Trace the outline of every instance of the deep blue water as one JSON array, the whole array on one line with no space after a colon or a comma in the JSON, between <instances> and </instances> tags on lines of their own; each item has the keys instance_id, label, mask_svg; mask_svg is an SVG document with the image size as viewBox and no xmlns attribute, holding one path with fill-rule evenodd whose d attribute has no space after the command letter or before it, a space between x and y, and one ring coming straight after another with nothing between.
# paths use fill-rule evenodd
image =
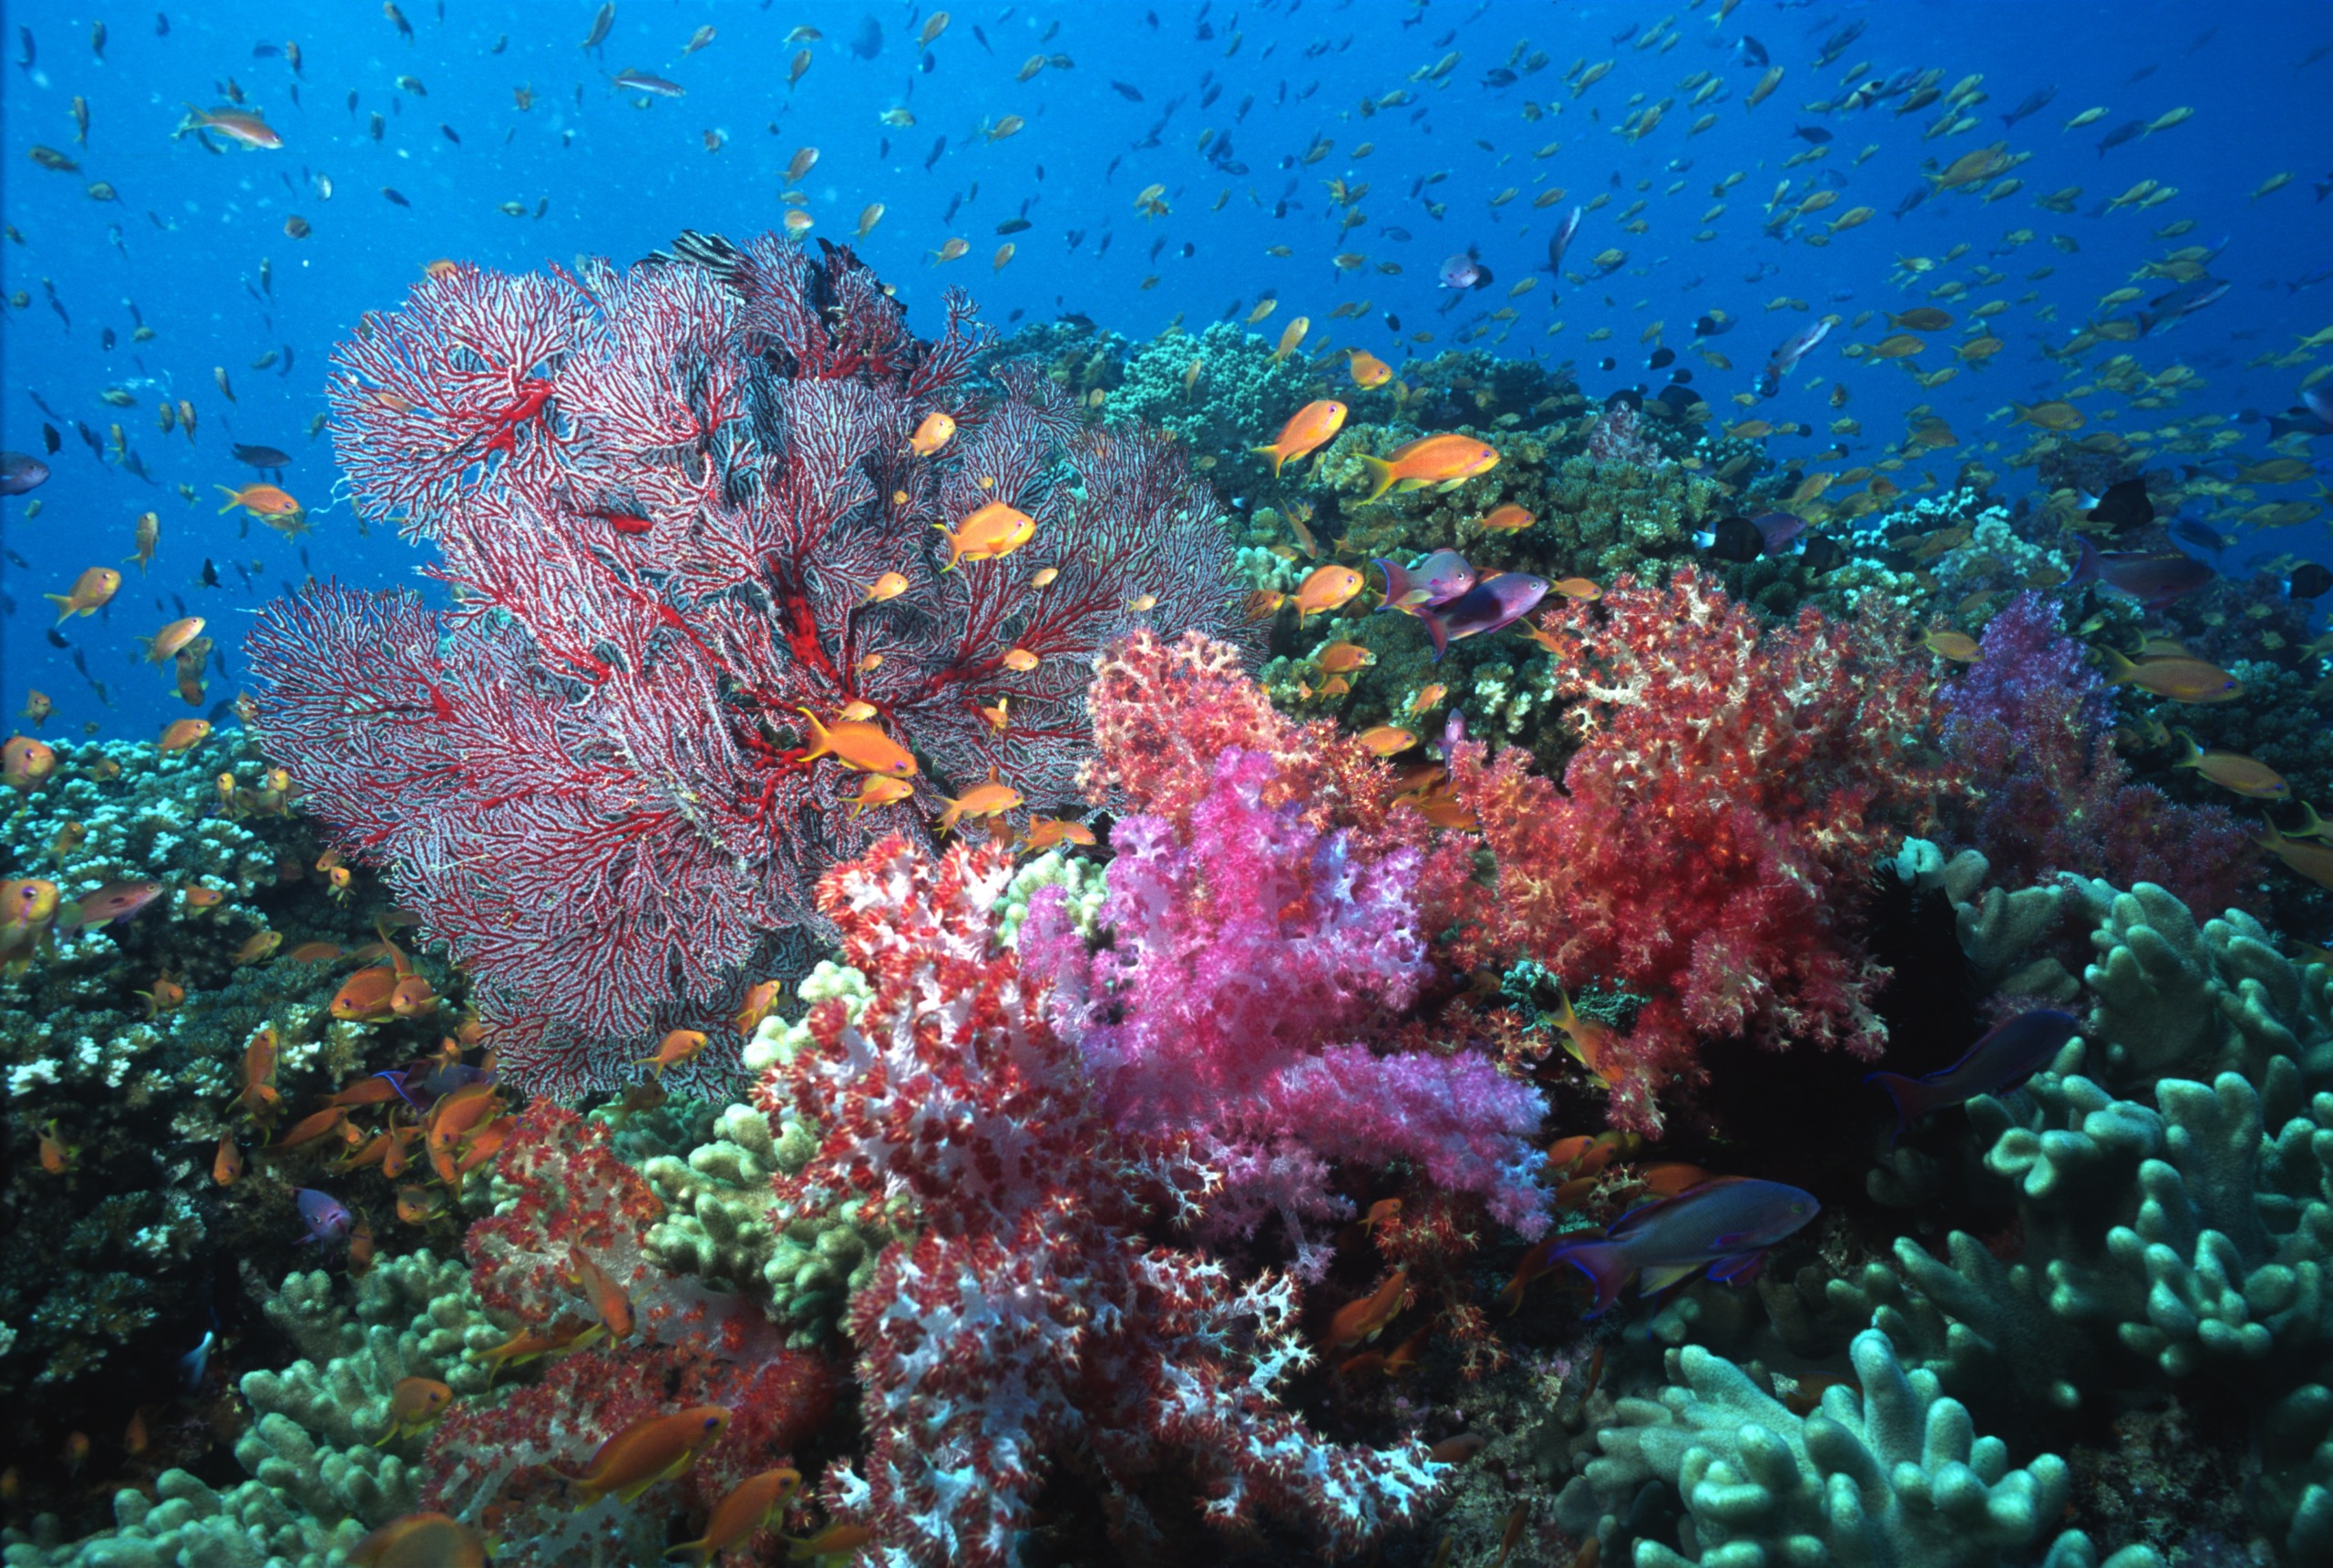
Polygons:
<instances>
[{"instance_id":1,"label":"deep blue water","mask_svg":"<svg viewBox=\"0 0 2333 1568\"><path fill-rule=\"evenodd\" d=\"M1295 315L1389 360L1439 351L1489 310L1515 308L1477 346L1575 362L1591 395L1672 374L1646 369L1648 327L1681 353L1704 312L1730 312L1726 372L1683 355L1711 404L1748 386L1771 348L1821 313L1911 309L1939 279L1972 280L1954 315L1999 299L1997 357L1925 391L1898 366L1842 357L1888 329L1842 325L1757 417L1813 427L1779 455L1828 446L1832 384L1850 389L1849 463L1871 460L1925 402L1964 437L1926 467L1942 480L2008 433L2008 404L2067 395L2114 353L2194 376L2157 409L2102 390L2081 399L2097 429L2225 419L2244 438L2220 459L2265 457L2266 431L2237 413L2289 406L2327 351L2295 348L2333 318L2333 5L1924 3L1648 6L1490 1L960 5L927 50L928 5L621 0L603 46L585 51L595 0L517 5L401 0L411 39L372 4L295 7L210 0L199 6L9 5L5 22L5 294L0 446L40 455L46 422L63 437L45 487L0 502L7 711L37 686L57 703L47 733L148 736L189 710L133 641L181 612L204 614L222 648L212 699L235 692L240 630L263 601L312 572L369 586L404 579L426 557L334 506L330 438L311 439L333 346L365 310L393 307L434 258L521 270L593 252L630 261L688 228L746 233L779 224L786 164L806 145L821 154L801 186L818 236L845 241L870 201L888 210L859 250L934 330L943 287L965 286L999 327L1071 310L1136 338L1280 297L1269 335ZM2200 244L2231 292L2177 327L2060 364L2040 352L2069 340L2150 259ZM315 530L297 544L219 508L218 487L260 477L229 456L232 441L279 446ZM163 527L153 570L52 646L43 595L129 553L136 516L155 509ZM1854 84L1932 70L1945 95L1975 76L1974 128L1925 140L1945 106L1836 108ZM1567 260L1574 271L1613 246L1628 257L1597 282L1506 296L1538 264L1556 219L1599 196ZM1923 170L2000 139L2029 159L2001 177L1891 217ZM172 137L188 104L224 105L233 86L283 138L272 151ZM2319 548L2321 519L2239 540L2224 562ZM1831 184L1834 204L1778 240L1763 227L1781 180L1790 205ZM1438 264L1473 244L1496 282L1462 296L1436 287ZM1341 234L1328 180L1369 183L1364 224ZM2227 507L2323 499L2324 441L2313 477ZM2193 118L2102 151L2108 131L2186 108ZM669 78L685 96L650 97L612 85L625 67ZM1749 38L1786 74L1754 109ZM197 408L196 437L156 428L163 397ZM1818 248L1805 236L1864 204L1876 216ZM2154 205L2099 209L2147 179L2176 191ZM1824 158L1787 169L1805 126L1833 136ZM992 267L999 222L1026 215L1009 263ZM2042 87L2055 97L2009 131L1999 118ZM1665 97L1660 124L1631 140L1619 128ZM128 472L108 431L118 422L149 478ZM1171 211L1146 218L1135 197L1156 182ZM78 173L41 168L36 144L77 160ZM1576 93L1577 67L1610 60L1608 75ZM868 18L881 33L872 59L852 53ZM952 236L970 252L942 266L929 258ZM2069 213L2034 199L2080 186ZM1903 258L1937 263L1899 288ZM1818 69L1826 42L1865 29ZM1696 72L1722 84L1694 106Z\"/></svg>"}]
</instances>

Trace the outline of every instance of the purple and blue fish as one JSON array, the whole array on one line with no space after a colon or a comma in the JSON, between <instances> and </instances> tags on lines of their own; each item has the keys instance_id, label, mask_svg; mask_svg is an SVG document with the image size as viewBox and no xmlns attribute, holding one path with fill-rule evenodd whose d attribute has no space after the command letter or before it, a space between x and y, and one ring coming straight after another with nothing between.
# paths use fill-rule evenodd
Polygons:
<instances>
[{"instance_id":1,"label":"purple and blue fish","mask_svg":"<svg viewBox=\"0 0 2333 1568\"><path fill-rule=\"evenodd\" d=\"M1870 1072L1864 1081L1879 1086L1893 1100L1898 1119L1890 1143L1900 1138L1913 1122L1933 1111L1963 1103L1975 1097L2011 1090L2048 1065L2081 1028L2078 1019L2061 1011L2036 1009L2007 1020L1985 1034L1957 1063L1917 1079L1886 1071Z\"/></svg>"},{"instance_id":2,"label":"purple and blue fish","mask_svg":"<svg viewBox=\"0 0 2333 1568\"><path fill-rule=\"evenodd\" d=\"M1440 662L1451 641L1499 630L1521 619L1538 605L1550 589L1546 579L1527 573L1501 573L1482 579L1456 598L1436 607L1420 606L1411 611L1425 625L1434 644L1435 662Z\"/></svg>"},{"instance_id":3,"label":"purple and blue fish","mask_svg":"<svg viewBox=\"0 0 2333 1568\"><path fill-rule=\"evenodd\" d=\"M354 1230L354 1219L349 1210L334 1196L315 1189L298 1189L296 1195L301 1215L309 1231L298 1245L316 1245L326 1252L345 1245Z\"/></svg>"},{"instance_id":4,"label":"purple and blue fish","mask_svg":"<svg viewBox=\"0 0 2333 1568\"><path fill-rule=\"evenodd\" d=\"M1568 1263L1588 1277L1597 1296L1590 1317L1609 1310L1630 1277L1640 1276L1643 1294L1656 1293L1704 1268L1711 1279L1728 1283L1752 1278L1767 1250L1802 1229L1820 1213L1820 1202L1802 1189L1758 1178L1716 1177L1676 1196L1634 1209L1609 1227L1602 1237L1550 1239L1527 1253L1516 1277L1519 1283L1557 1263Z\"/></svg>"},{"instance_id":5,"label":"purple and blue fish","mask_svg":"<svg viewBox=\"0 0 2333 1568\"><path fill-rule=\"evenodd\" d=\"M2079 538L2079 559L2065 586L2071 589L2093 581L2134 599L2149 609L2160 608L2209 585L2220 574L2209 564L2178 551L2099 552L2087 538Z\"/></svg>"},{"instance_id":6,"label":"purple and blue fish","mask_svg":"<svg viewBox=\"0 0 2333 1568\"><path fill-rule=\"evenodd\" d=\"M1435 607L1459 598L1476 583L1478 573L1457 550L1445 548L1434 551L1409 569L1383 557L1372 559L1386 579L1385 598L1379 609L1413 613L1420 607Z\"/></svg>"}]
</instances>

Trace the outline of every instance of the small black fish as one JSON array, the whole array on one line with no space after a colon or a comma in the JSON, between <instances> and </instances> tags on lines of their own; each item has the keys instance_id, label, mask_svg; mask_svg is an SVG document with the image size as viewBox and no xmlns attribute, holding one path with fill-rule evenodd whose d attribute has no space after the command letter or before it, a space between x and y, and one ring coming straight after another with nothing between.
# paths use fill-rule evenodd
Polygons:
<instances>
[{"instance_id":1,"label":"small black fish","mask_svg":"<svg viewBox=\"0 0 2333 1568\"><path fill-rule=\"evenodd\" d=\"M53 456L60 450L62 443L61 436L53 425L44 423L41 427L44 446L46 453Z\"/></svg>"},{"instance_id":2,"label":"small black fish","mask_svg":"<svg viewBox=\"0 0 2333 1568\"><path fill-rule=\"evenodd\" d=\"M2307 562L2294 569L2288 579L2288 593L2296 600L2315 600L2333 589L2333 569L2316 562Z\"/></svg>"},{"instance_id":3,"label":"small black fish","mask_svg":"<svg viewBox=\"0 0 2333 1568\"><path fill-rule=\"evenodd\" d=\"M1820 127L1794 126L1792 135L1816 146L1829 144L1834 138L1833 133Z\"/></svg>"},{"instance_id":4,"label":"small black fish","mask_svg":"<svg viewBox=\"0 0 2333 1568\"><path fill-rule=\"evenodd\" d=\"M1501 89L1511 86L1519 79L1516 72L1502 67L1491 68L1481 79L1481 85L1487 88Z\"/></svg>"},{"instance_id":5,"label":"small black fish","mask_svg":"<svg viewBox=\"0 0 2333 1568\"><path fill-rule=\"evenodd\" d=\"M461 139L457 132L448 124L441 123L439 128L442 134L446 138L458 147L461 143Z\"/></svg>"},{"instance_id":6,"label":"small black fish","mask_svg":"<svg viewBox=\"0 0 2333 1568\"><path fill-rule=\"evenodd\" d=\"M1764 46L1752 36L1745 35L1736 45L1734 50L1737 59L1745 67L1763 69L1769 65L1768 53Z\"/></svg>"},{"instance_id":7,"label":"small black fish","mask_svg":"<svg viewBox=\"0 0 2333 1568\"><path fill-rule=\"evenodd\" d=\"M238 460L260 468L283 468L293 461L289 455L279 449L262 445L237 443L232 447L233 455Z\"/></svg>"},{"instance_id":8,"label":"small black fish","mask_svg":"<svg viewBox=\"0 0 2333 1568\"><path fill-rule=\"evenodd\" d=\"M1124 98L1129 101L1137 103L1145 101L1144 95L1136 86L1122 81L1112 79L1108 85Z\"/></svg>"},{"instance_id":9,"label":"small black fish","mask_svg":"<svg viewBox=\"0 0 2333 1568\"><path fill-rule=\"evenodd\" d=\"M393 188L385 186L382 188L382 195L393 204L405 208L410 208L411 204L408 199Z\"/></svg>"},{"instance_id":10,"label":"small black fish","mask_svg":"<svg viewBox=\"0 0 2333 1568\"><path fill-rule=\"evenodd\" d=\"M199 586L208 588L220 588L221 584L213 562L206 557L198 580Z\"/></svg>"},{"instance_id":11,"label":"small black fish","mask_svg":"<svg viewBox=\"0 0 2333 1568\"><path fill-rule=\"evenodd\" d=\"M1676 358L1674 351L1664 345L1657 348L1648 359L1648 368L1656 370L1663 368L1674 362Z\"/></svg>"},{"instance_id":12,"label":"small black fish","mask_svg":"<svg viewBox=\"0 0 2333 1568\"><path fill-rule=\"evenodd\" d=\"M1844 562L1845 556L1845 548L1832 538L1819 537L1808 540L1801 553L1800 559L1811 575L1819 575L1830 571Z\"/></svg>"},{"instance_id":13,"label":"small black fish","mask_svg":"<svg viewBox=\"0 0 2333 1568\"><path fill-rule=\"evenodd\" d=\"M1745 562L1755 560L1764 549L1764 536L1754 523L1741 516L1729 516L1721 519L1707 533L1696 538L1712 557L1721 560Z\"/></svg>"},{"instance_id":14,"label":"small black fish","mask_svg":"<svg viewBox=\"0 0 2333 1568\"><path fill-rule=\"evenodd\" d=\"M1026 231L1033 227L1030 221L1022 218L1014 218L1004 220L996 226L994 232L999 235L1008 235Z\"/></svg>"},{"instance_id":15,"label":"small black fish","mask_svg":"<svg viewBox=\"0 0 2333 1568\"><path fill-rule=\"evenodd\" d=\"M2155 512L2143 479L2127 478L2109 486L2088 513L2091 520L2108 524L2114 533L2144 527L2155 520Z\"/></svg>"},{"instance_id":16,"label":"small black fish","mask_svg":"<svg viewBox=\"0 0 2333 1568\"><path fill-rule=\"evenodd\" d=\"M50 645L61 650L70 648L71 644L67 641L57 630L51 628L46 630L46 635Z\"/></svg>"},{"instance_id":17,"label":"small black fish","mask_svg":"<svg viewBox=\"0 0 2333 1568\"><path fill-rule=\"evenodd\" d=\"M2102 158L2109 150L2135 139L2145 132L2145 122L2133 119L2112 129L2098 144L2098 153Z\"/></svg>"}]
</instances>

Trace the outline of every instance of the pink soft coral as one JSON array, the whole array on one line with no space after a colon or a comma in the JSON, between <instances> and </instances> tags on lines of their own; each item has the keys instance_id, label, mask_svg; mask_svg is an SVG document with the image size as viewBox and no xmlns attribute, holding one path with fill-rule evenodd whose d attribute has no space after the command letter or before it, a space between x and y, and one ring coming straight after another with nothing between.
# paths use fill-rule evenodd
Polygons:
<instances>
[{"instance_id":1,"label":"pink soft coral","mask_svg":"<svg viewBox=\"0 0 2333 1568\"><path fill-rule=\"evenodd\" d=\"M1454 748L1453 790L1477 815L1497 863L1497 890L1471 944L1484 958L1534 956L1575 988L1593 982L1638 994L1644 1003L1605 1072L1619 1124L1657 1131L1654 1093L1670 1081L1696 1076L1695 1040L1744 1034L1774 1048L1800 1042L1876 1055L1885 1031L1868 1005L1886 973L1864 952L1846 921L1876 856L1927 823L1940 774L1919 758L1932 724L1933 680L1902 652L1905 630L1873 614L1837 623L1807 608L1787 627L1771 628L1699 571L1683 570L1664 588L1621 577L1597 603L1568 601L1543 619L1554 696L1575 700L1566 721L1582 740L1557 788L1514 749L1489 764L1475 742Z\"/></svg>"},{"instance_id":2,"label":"pink soft coral","mask_svg":"<svg viewBox=\"0 0 2333 1568\"><path fill-rule=\"evenodd\" d=\"M1249 1231L1266 1212L1280 1212L1300 1242L1300 1273L1326 1263L1305 1241L1302 1219L1350 1212L1328 1189L1326 1162L1415 1160L1437 1184L1483 1196L1495 1218L1532 1235L1547 1223L1527 1142L1546 1111L1541 1097L1479 1055L1377 1054L1351 1040L1410 1006L1431 971L1413 887L1423 855L1409 846L1361 855L1344 833L1323 833L1291 804L1263 804L1279 770L1272 757L1231 747L1216 763L1210 791L1187 804L1185 829L1157 815L1123 818L1113 830L1109 895L1101 912L1111 943L1092 955L1067 927L1057 890L1038 896L1022 942L1028 967L1053 982L1055 1022L1081 1043L1102 1112L1129 1132L1190 1139L1225 1175L1223 1194L1209 1205L1212 1225Z\"/></svg>"},{"instance_id":3,"label":"pink soft coral","mask_svg":"<svg viewBox=\"0 0 2333 1568\"><path fill-rule=\"evenodd\" d=\"M814 1042L764 1079L760 1102L824 1130L817 1159L777 1185L781 1204L823 1206L848 1193L880 1195L912 1211L916 1238L889 1246L849 1307L868 1435L862 1465L830 1467L823 1487L830 1507L872 1522L887 1562L977 1564L1006 1562L1048 1463L1073 1455L1112 1490L1171 1460L1197 1472L1210 1519L1226 1523L1272 1512L1301 1519L1333 1553L1351 1553L1387 1523L1414 1519L1442 1473L1414 1440L1382 1450L1329 1446L1279 1406L1271 1388L1310 1357L1295 1340L1295 1287L1283 1277L1234 1285L1219 1264L1142 1241L1146 1198L1171 1204L1202 1191L1208 1176L1174 1143L1120 1134L1095 1105L1083 1061L1043 1018L1041 989L995 942L995 905L1012 869L1002 851L960 846L936 864L893 838L821 881L818 907L841 930L846 961L868 976L875 992L856 1021L834 1000L813 1009L807 1024Z\"/></svg>"}]
</instances>

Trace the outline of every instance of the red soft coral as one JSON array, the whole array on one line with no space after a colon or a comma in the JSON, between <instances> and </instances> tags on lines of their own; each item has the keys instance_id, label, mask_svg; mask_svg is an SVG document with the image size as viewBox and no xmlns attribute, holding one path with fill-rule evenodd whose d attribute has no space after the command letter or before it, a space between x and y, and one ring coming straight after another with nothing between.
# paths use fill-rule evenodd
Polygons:
<instances>
[{"instance_id":1,"label":"red soft coral","mask_svg":"<svg viewBox=\"0 0 2333 1568\"><path fill-rule=\"evenodd\" d=\"M1927 822L1940 775L1920 751L1932 727L1934 682L1902 654L1904 629L1875 613L1840 623L1807 608L1789 626L1774 629L1690 569L1661 588L1622 577L1598 603L1567 602L1542 621L1554 661L1552 695L1576 700L1567 721L1582 741L1557 788L1514 749L1489 763L1479 743L1459 744L1452 757L1453 790L1476 815L1497 863L1497 891L1470 943L1482 958L1533 956L1574 986L1593 982L1635 993L1644 1003L1606 1071L1617 1123L1650 1131L1660 1125L1652 1097L1668 1081L1696 1076L1695 1040L1744 1034L1774 1048L1800 1041L1876 1055L1885 1034L1868 1004L1886 973L1862 950L1846 921L1876 856Z\"/></svg>"}]
</instances>

